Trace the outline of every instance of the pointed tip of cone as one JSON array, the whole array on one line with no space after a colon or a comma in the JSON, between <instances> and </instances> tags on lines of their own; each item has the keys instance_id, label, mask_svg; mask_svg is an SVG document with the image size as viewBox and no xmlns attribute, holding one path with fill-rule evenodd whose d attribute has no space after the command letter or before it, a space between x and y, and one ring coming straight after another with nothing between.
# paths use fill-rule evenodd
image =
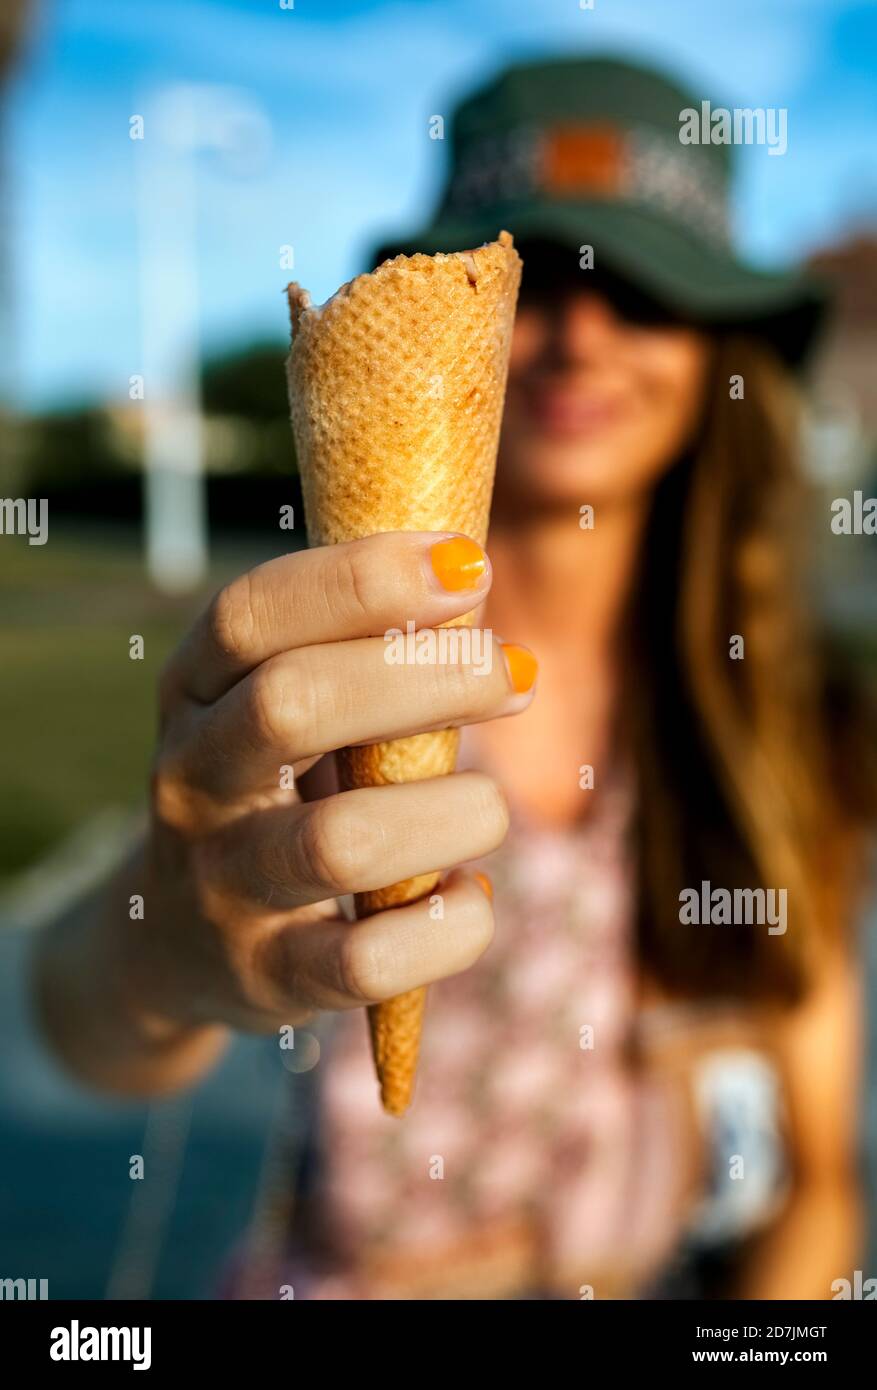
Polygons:
<instances>
[{"instance_id":1,"label":"pointed tip of cone","mask_svg":"<svg viewBox=\"0 0 877 1390\"><path fill-rule=\"evenodd\" d=\"M411 1099L410 1093L407 1097L401 1097L394 1093L387 1093L382 1087L381 1092L381 1101L383 1110L389 1115L398 1118L402 1117L410 1107Z\"/></svg>"},{"instance_id":2,"label":"pointed tip of cone","mask_svg":"<svg viewBox=\"0 0 877 1390\"><path fill-rule=\"evenodd\" d=\"M426 995L426 987L419 987L415 990L368 1008L368 1019L374 1060L380 1091L381 1104L386 1113L398 1117L405 1114L412 1102L415 1086L419 1046Z\"/></svg>"}]
</instances>

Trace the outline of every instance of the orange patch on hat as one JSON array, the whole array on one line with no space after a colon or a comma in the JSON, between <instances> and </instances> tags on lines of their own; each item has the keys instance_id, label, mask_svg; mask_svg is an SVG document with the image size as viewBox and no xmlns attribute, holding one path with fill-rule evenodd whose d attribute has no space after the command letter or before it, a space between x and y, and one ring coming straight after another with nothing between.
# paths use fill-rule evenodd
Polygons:
<instances>
[{"instance_id":1,"label":"orange patch on hat","mask_svg":"<svg viewBox=\"0 0 877 1390\"><path fill-rule=\"evenodd\" d=\"M586 193L596 193L604 196L617 194L620 188L622 164L622 134L613 126L594 124L559 126L545 134L541 152L540 184L545 191L555 195L564 196Z\"/></svg>"}]
</instances>

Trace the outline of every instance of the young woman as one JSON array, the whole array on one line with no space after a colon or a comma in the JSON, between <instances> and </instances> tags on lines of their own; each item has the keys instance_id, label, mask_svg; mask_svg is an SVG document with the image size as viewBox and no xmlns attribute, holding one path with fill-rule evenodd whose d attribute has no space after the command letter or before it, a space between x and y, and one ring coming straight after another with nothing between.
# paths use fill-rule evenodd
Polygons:
<instances>
[{"instance_id":1,"label":"young woman","mask_svg":"<svg viewBox=\"0 0 877 1390\"><path fill-rule=\"evenodd\" d=\"M218 1059L232 1028L269 1033L336 1013L313 1083L317 1115L285 1260L268 1276L268 1295L291 1283L298 1298L597 1296L653 1292L674 1251L702 1240L736 1249L729 1288L742 1297L823 1298L857 1263L856 1115L861 1015L853 925L862 881L868 787L813 628L797 555L804 534L795 464L793 363L804 352L817 309L807 287L740 266L722 240L726 152L679 144L678 113L700 102L659 77L620 64L581 61L515 68L463 106L455 119L453 178L438 222L415 241L420 249L459 249L511 227L524 257L488 557L467 538L402 533L281 558L243 576L220 593L169 663L160 688L161 730L147 843L98 901L43 940L37 982L48 1036L77 1072L110 1089L156 1095L192 1084ZM465 725L460 771L443 780L338 794L332 782L332 749L451 724ZM379 1112L362 1005L432 982L415 1105L402 1122ZM385 665L381 633L412 617L429 627L472 609L497 638L493 672ZM349 926L335 899L435 868L448 869L441 923L419 903ZM304 800L277 789L279 766L292 762ZM147 922L130 922L126 903L135 891L148 901Z\"/></svg>"}]
</instances>

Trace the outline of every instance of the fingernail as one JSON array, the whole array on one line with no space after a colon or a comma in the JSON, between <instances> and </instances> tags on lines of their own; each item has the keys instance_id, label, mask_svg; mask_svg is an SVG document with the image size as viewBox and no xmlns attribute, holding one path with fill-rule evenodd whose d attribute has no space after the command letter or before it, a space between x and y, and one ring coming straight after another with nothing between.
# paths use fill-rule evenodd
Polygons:
<instances>
[{"instance_id":1,"label":"fingernail","mask_svg":"<svg viewBox=\"0 0 877 1390\"><path fill-rule=\"evenodd\" d=\"M538 671L538 663L532 652L528 649L519 645L507 643L503 643L502 648L511 682L516 693L525 693L529 691L535 682Z\"/></svg>"},{"instance_id":2,"label":"fingernail","mask_svg":"<svg viewBox=\"0 0 877 1390\"><path fill-rule=\"evenodd\" d=\"M482 548L475 542L466 537L453 537L433 544L430 555L433 572L441 585L447 591L458 592L476 588L484 576L487 566L487 558Z\"/></svg>"},{"instance_id":3,"label":"fingernail","mask_svg":"<svg viewBox=\"0 0 877 1390\"><path fill-rule=\"evenodd\" d=\"M480 871L475 871L474 877L489 900L493 901L493 885L488 875Z\"/></svg>"}]
</instances>

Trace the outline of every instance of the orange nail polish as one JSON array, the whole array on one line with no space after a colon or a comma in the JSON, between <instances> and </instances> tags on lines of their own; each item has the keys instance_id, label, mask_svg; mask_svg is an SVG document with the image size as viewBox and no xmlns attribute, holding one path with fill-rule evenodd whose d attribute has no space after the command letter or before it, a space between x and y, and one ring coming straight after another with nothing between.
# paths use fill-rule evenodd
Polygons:
<instances>
[{"instance_id":1,"label":"orange nail polish","mask_svg":"<svg viewBox=\"0 0 877 1390\"><path fill-rule=\"evenodd\" d=\"M506 662L510 679L516 693L525 693L529 691L535 682L538 671L538 662L530 650L519 645L502 643L502 649Z\"/></svg>"},{"instance_id":2,"label":"orange nail polish","mask_svg":"<svg viewBox=\"0 0 877 1390\"><path fill-rule=\"evenodd\" d=\"M493 885L488 875L480 871L474 872L474 877L489 900L493 901Z\"/></svg>"},{"instance_id":3,"label":"orange nail polish","mask_svg":"<svg viewBox=\"0 0 877 1390\"><path fill-rule=\"evenodd\" d=\"M475 542L465 537L453 537L433 544L430 554L433 571L442 587L447 591L458 592L476 587L485 573L487 562L483 549Z\"/></svg>"}]
</instances>

